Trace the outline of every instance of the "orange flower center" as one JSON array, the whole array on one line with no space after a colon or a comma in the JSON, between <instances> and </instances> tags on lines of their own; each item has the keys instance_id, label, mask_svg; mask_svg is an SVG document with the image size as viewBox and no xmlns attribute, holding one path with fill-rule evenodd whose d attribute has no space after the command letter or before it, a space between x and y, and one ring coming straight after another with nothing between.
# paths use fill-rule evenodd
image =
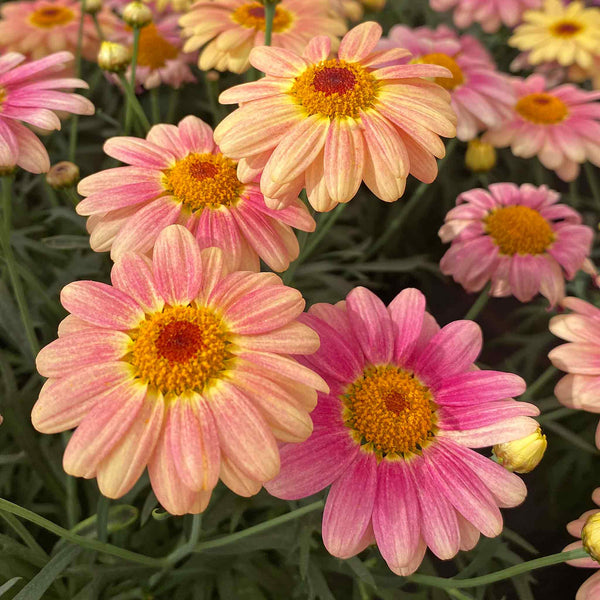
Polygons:
<instances>
[{"instance_id":1,"label":"orange flower center","mask_svg":"<svg viewBox=\"0 0 600 600\"><path fill-rule=\"evenodd\" d=\"M41 28L52 28L52 27L64 25L74 20L75 16L74 12L68 8L61 6L50 6L52 5L39 8L32 13L29 18L30 23Z\"/></svg>"},{"instance_id":2,"label":"orange flower center","mask_svg":"<svg viewBox=\"0 0 600 600\"><path fill-rule=\"evenodd\" d=\"M582 23L572 20L565 19L555 22L550 28L551 33L555 36L563 38L570 38L575 36L579 33L584 29L584 25Z\"/></svg>"},{"instance_id":3,"label":"orange flower center","mask_svg":"<svg viewBox=\"0 0 600 600\"><path fill-rule=\"evenodd\" d=\"M484 220L486 231L492 238L502 254L509 255L535 255L544 253L555 240L555 235L550 224L535 210L527 206L515 205L497 209L490 213Z\"/></svg>"},{"instance_id":4,"label":"orange flower center","mask_svg":"<svg viewBox=\"0 0 600 600\"><path fill-rule=\"evenodd\" d=\"M237 204L244 186L237 178L236 163L222 154L198 153L192 153L183 159L176 162L174 166L164 171L163 184L166 190L192 211L202 210L206 208L217 209L223 206L228 207Z\"/></svg>"},{"instance_id":5,"label":"orange flower center","mask_svg":"<svg viewBox=\"0 0 600 600\"><path fill-rule=\"evenodd\" d=\"M365 450L375 452L380 459L387 455L389 458L406 457L418 452L431 442L436 433L436 411L437 407L429 390L413 373L392 365L368 367L362 375L350 385L342 398L344 406L343 416L346 426L350 428L354 438Z\"/></svg>"},{"instance_id":6,"label":"orange flower center","mask_svg":"<svg viewBox=\"0 0 600 600\"><path fill-rule=\"evenodd\" d=\"M138 378L165 394L181 394L187 391L195 391L200 392L221 375L227 367L227 362L231 355L228 350L230 344L229 335L221 320L209 309L190 306L174 306L165 308L162 312L149 315L131 335L133 343L129 360L134 367Z\"/></svg>"},{"instance_id":7,"label":"orange flower center","mask_svg":"<svg viewBox=\"0 0 600 600\"><path fill-rule=\"evenodd\" d=\"M259 30L264 32L266 28L265 13L265 9L263 5L256 1L247 3L237 8L231 15L231 19L236 23L246 28ZM294 20L292 13L278 4L275 8L275 12L272 31L275 33L279 33L289 30Z\"/></svg>"},{"instance_id":8,"label":"orange flower center","mask_svg":"<svg viewBox=\"0 0 600 600\"><path fill-rule=\"evenodd\" d=\"M141 28L140 33L138 55L137 61L138 65L157 69L165 66L167 60L172 60L178 57L179 49L162 36L154 24L151 24Z\"/></svg>"},{"instance_id":9,"label":"orange flower center","mask_svg":"<svg viewBox=\"0 0 600 600\"><path fill-rule=\"evenodd\" d=\"M316 114L331 118L340 118L351 117L355 119L359 118L361 110L371 109L376 100L378 89L378 82L371 74L358 63L351 63L337 59L330 59L308 67L302 74L296 77L289 93L307 111L308 116Z\"/></svg>"},{"instance_id":10,"label":"orange flower center","mask_svg":"<svg viewBox=\"0 0 600 600\"><path fill-rule=\"evenodd\" d=\"M534 123L546 125L555 124L564 120L568 115L568 109L565 103L557 97L545 92L540 92L527 95L519 99L514 109L525 119Z\"/></svg>"},{"instance_id":11,"label":"orange flower center","mask_svg":"<svg viewBox=\"0 0 600 600\"><path fill-rule=\"evenodd\" d=\"M427 54L414 61L419 63L432 64L447 68L451 73L453 77L438 77L434 78L435 83L450 91L463 84L465 80L463 72L455 60L455 59L448 55L443 53L430 53L432 54Z\"/></svg>"}]
</instances>

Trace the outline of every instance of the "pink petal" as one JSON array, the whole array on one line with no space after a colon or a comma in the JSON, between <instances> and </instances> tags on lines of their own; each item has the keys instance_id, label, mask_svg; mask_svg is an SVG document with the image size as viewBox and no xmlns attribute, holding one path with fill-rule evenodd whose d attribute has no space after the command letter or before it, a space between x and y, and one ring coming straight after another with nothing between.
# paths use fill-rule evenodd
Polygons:
<instances>
[{"instance_id":1,"label":"pink petal","mask_svg":"<svg viewBox=\"0 0 600 600\"><path fill-rule=\"evenodd\" d=\"M170 162L175 161L175 156L167 150L161 148L150 142L138 138L121 136L123 137L114 137L107 140L104 145L104 150L106 154L124 163L146 168L163 169L167 168Z\"/></svg>"},{"instance_id":2,"label":"pink petal","mask_svg":"<svg viewBox=\"0 0 600 600\"><path fill-rule=\"evenodd\" d=\"M220 478L227 487L236 494L245 497L250 497L257 494L262 488L262 482L256 481L249 477L238 468L229 460L225 457L222 457L221 461Z\"/></svg>"},{"instance_id":3,"label":"pink petal","mask_svg":"<svg viewBox=\"0 0 600 600\"><path fill-rule=\"evenodd\" d=\"M212 152L215 146L213 139L213 132L209 125L197 117L190 115L182 119L178 125L181 142L188 151L202 153Z\"/></svg>"},{"instance_id":4,"label":"pink petal","mask_svg":"<svg viewBox=\"0 0 600 600\"><path fill-rule=\"evenodd\" d=\"M289 50L282 48L276 48L263 46L253 48L250 54L250 63L257 69L271 76L277 77L290 78L296 77L309 66L306 60Z\"/></svg>"},{"instance_id":5,"label":"pink petal","mask_svg":"<svg viewBox=\"0 0 600 600\"><path fill-rule=\"evenodd\" d=\"M551 350L548 356L554 366L564 371L584 375L600 375L600 354L598 351L598 343L587 343L570 343L561 345Z\"/></svg>"},{"instance_id":6,"label":"pink petal","mask_svg":"<svg viewBox=\"0 0 600 600\"><path fill-rule=\"evenodd\" d=\"M365 58L374 50L382 35L382 29L380 25L374 22L365 22L351 29L343 38L338 51L338 55L340 59L350 62L358 62Z\"/></svg>"},{"instance_id":7,"label":"pink petal","mask_svg":"<svg viewBox=\"0 0 600 600\"><path fill-rule=\"evenodd\" d=\"M495 371L472 371L464 373L459 373L443 379L435 392L435 402L441 405L463 406L468 405L478 405L483 402L487 402L521 395L526 390L526 383L522 378L514 374Z\"/></svg>"},{"instance_id":8,"label":"pink petal","mask_svg":"<svg viewBox=\"0 0 600 600\"><path fill-rule=\"evenodd\" d=\"M400 292L388 306L388 311L391 317L394 336L394 353L393 357L395 362L402 365L407 358L412 354L417 340L420 334L423 322L426 301L424 295L419 291L413 288L408 288Z\"/></svg>"},{"instance_id":9,"label":"pink petal","mask_svg":"<svg viewBox=\"0 0 600 600\"><path fill-rule=\"evenodd\" d=\"M154 277L151 270L151 265L150 261L141 255L132 253L127 253L117 260L111 271L111 279L113 286L130 296L147 313L160 312L164 305L164 301L156 288L154 281Z\"/></svg>"}]
</instances>

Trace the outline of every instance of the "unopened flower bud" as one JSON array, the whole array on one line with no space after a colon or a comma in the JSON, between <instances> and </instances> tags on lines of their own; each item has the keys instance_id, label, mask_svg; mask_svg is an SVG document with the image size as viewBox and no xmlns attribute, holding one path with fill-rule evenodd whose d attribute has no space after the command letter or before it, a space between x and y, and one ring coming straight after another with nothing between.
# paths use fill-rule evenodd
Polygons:
<instances>
[{"instance_id":1,"label":"unopened flower bud","mask_svg":"<svg viewBox=\"0 0 600 600\"><path fill-rule=\"evenodd\" d=\"M58 190L74 186L79 181L79 170L78 166L71 162L67 161L61 161L52 166L46 175L46 181L53 189Z\"/></svg>"},{"instance_id":2,"label":"unopened flower bud","mask_svg":"<svg viewBox=\"0 0 600 600\"><path fill-rule=\"evenodd\" d=\"M386 3L386 0L361 0L362 4L369 10L374 11L381 11L384 7Z\"/></svg>"},{"instance_id":3,"label":"unopened flower bud","mask_svg":"<svg viewBox=\"0 0 600 600\"><path fill-rule=\"evenodd\" d=\"M526 437L516 440L496 445L493 448L493 452L500 463L508 470L512 472L523 473L527 473L533 470L539 463L543 457L547 446L546 436L542 432L540 427L536 431Z\"/></svg>"},{"instance_id":4,"label":"unopened flower bud","mask_svg":"<svg viewBox=\"0 0 600 600\"><path fill-rule=\"evenodd\" d=\"M217 71L211 70L206 72L206 79L210 82L215 82L219 81L220 77L220 75Z\"/></svg>"},{"instance_id":5,"label":"unopened flower bud","mask_svg":"<svg viewBox=\"0 0 600 600\"><path fill-rule=\"evenodd\" d=\"M102 0L86 0L85 7L85 12L92 15L97 14L102 8Z\"/></svg>"},{"instance_id":6,"label":"unopened flower bud","mask_svg":"<svg viewBox=\"0 0 600 600\"><path fill-rule=\"evenodd\" d=\"M591 558L600 563L600 512L597 512L588 518L582 530L582 540L584 548Z\"/></svg>"},{"instance_id":7,"label":"unopened flower bud","mask_svg":"<svg viewBox=\"0 0 600 600\"><path fill-rule=\"evenodd\" d=\"M477 138L468 142L468 146L465 157L465 164L472 172L486 172L492 169L496 164L496 150L491 144L484 142Z\"/></svg>"},{"instance_id":8,"label":"unopened flower bud","mask_svg":"<svg viewBox=\"0 0 600 600\"><path fill-rule=\"evenodd\" d=\"M151 9L146 5L139 1L133 1L126 5L122 13L122 17L124 22L131 27L143 28L153 22L153 14Z\"/></svg>"},{"instance_id":9,"label":"unopened flower bud","mask_svg":"<svg viewBox=\"0 0 600 600\"><path fill-rule=\"evenodd\" d=\"M103 41L97 58L98 64L102 70L118 73L126 70L131 61L131 50L122 44L114 42Z\"/></svg>"}]
</instances>

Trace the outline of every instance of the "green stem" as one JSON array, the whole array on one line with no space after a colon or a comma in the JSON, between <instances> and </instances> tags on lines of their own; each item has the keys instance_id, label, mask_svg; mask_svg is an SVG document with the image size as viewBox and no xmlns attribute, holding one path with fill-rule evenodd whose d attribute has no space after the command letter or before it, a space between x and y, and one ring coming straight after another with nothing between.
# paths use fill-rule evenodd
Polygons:
<instances>
[{"instance_id":1,"label":"green stem","mask_svg":"<svg viewBox=\"0 0 600 600\"><path fill-rule=\"evenodd\" d=\"M218 74L216 77L214 72L205 72L204 75L205 82L212 115L213 115L213 121L216 126L224 117L223 107L218 100L220 94Z\"/></svg>"},{"instance_id":2,"label":"green stem","mask_svg":"<svg viewBox=\"0 0 600 600\"><path fill-rule=\"evenodd\" d=\"M519 399L523 400L527 398L534 397L541 388L545 385L554 377L558 370L552 365L551 365L528 387L524 393Z\"/></svg>"},{"instance_id":3,"label":"green stem","mask_svg":"<svg viewBox=\"0 0 600 600\"><path fill-rule=\"evenodd\" d=\"M589 185L597 207L600 207L600 187L596 178L595 170L591 163L587 162L584 164L584 168Z\"/></svg>"},{"instance_id":4,"label":"green stem","mask_svg":"<svg viewBox=\"0 0 600 600\"><path fill-rule=\"evenodd\" d=\"M276 4L271 0L267 0L264 8L265 20L265 25L264 46L270 46L272 42L273 23L275 15L276 9Z\"/></svg>"},{"instance_id":5,"label":"green stem","mask_svg":"<svg viewBox=\"0 0 600 600\"><path fill-rule=\"evenodd\" d=\"M462 589L482 586L507 579L538 569L576 559L585 558L589 556L585 550L582 548L566 552L562 552L525 562L490 574L463 580L455 578L443 578L432 576L415 574L407 578L409 581L429 586L448 590L453 589Z\"/></svg>"},{"instance_id":6,"label":"green stem","mask_svg":"<svg viewBox=\"0 0 600 600\"><path fill-rule=\"evenodd\" d=\"M160 111L159 94L158 96L159 88L152 88L150 91L151 111L152 119L152 123L155 124L160 123L161 120Z\"/></svg>"},{"instance_id":7,"label":"green stem","mask_svg":"<svg viewBox=\"0 0 600 600\"><path fill-rule=\"evenodd\" d=\"M131 88L135 95L136 77L137 63L139 51L140 28L134 25L133 30L133 44L132 57L130 69L130 76ZM134 109L128 94L126 91L127 99L125 122L125 134L128 135L131 130L131 123Z\"/></svg>"},{"instance_id":8,"label":"green stem","mask_svg":"<svg viewBox=\"0 0 600 600\"><path fill-rule=\"evenodd\" d=\"M105 37L98 19L97 13L95 13L92 17L96 31L100 40L101 41L105 41Z\"/></svg>"},{"instance_id":9,"label":"green stem","mask_svg":"<svg viewBox=\"0 0 600 600\"><path fill-rule=\"evenodd\" d=\"M121 72L119 76L121 82L126 96L127 103L127 107L131 106L131 108L144 128L146 132L150 129L151 125L134 91L129 82ZM126 125L125 133L128 133L127 124Z\"/></svg>"},{"instance_id":10,"label":"green stem","mask_svg":"<svg viewBox=\"0 0 600 600\"><path fill-rule=\"evenodd\" d=\"M12 175L2 176L2 216L4 220L0 237L0 241L9 276L26 334L32 356L35 357L39 351L39 347L24 290L21 280L18 274L16 260L12 250L10 239L11 227L11 203L12 183L13 179Z\"/></svg>"},{"instance_id":11,"label":"green stem","mask_svg":"<svg viewBox=\"0 0 600 600\"><path fill-rule=\"evenodd\" d=\"M487 304L490 297L489 293L490 285L489 281L488 283L481 292L479 296L466 314L464 318L466 320L475 320L480 313Z\"/></svg>"},{"instance_id":12,"label":"green stem","mask_svg":"<svg viewBox=\"0 0 600 600\"><path fill-rule=\"evenodd\" d=\"M101 494L97 504L97 519L96 523L98 540L103 543L107 542L108 538L108 523L109 499Z\"/></svg>"},{"instance_id":13,"label":"green stem","mask_svg":"<svg viewBox=\"0 0 600 600\"><path fill-rule=\"evenodd\" d=\"M86 0L81 0L80 10L81 12L79 23L75 61L75 77L79 78L81 74L81 54L83 41L84 21L86 14ZM78 132L78 123L79 119L78 115L72 115L69 142L69 161L74 162L76 153Z\"/></svg>"}]
</instances>

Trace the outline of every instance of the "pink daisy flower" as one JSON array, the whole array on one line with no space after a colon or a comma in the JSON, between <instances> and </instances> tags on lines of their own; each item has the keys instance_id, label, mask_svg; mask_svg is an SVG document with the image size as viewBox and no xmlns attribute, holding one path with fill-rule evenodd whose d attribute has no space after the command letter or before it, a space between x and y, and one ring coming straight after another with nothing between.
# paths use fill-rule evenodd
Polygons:
<instances>
[{"instance_id":1,"label":"pink daisy flower","mask_svg":"<svg viewBox=\"0 0 600 600\"><path fill-rule=\"evenodd\" d=\"M107 154L129 165L106 170L85 178L78 185L78 192L87 197L76 206L79 214L89 216L88 230L91 234L90 244L97 252L110 250L113 260L130 251L146 253L151 251L158 236L164 227L177 223L185 225L196 237L203 247L217 246L225 250L230 269L259 271L259 257L275 271L284 271L300 252L292 226L305 231L313 231L316 224L298 197L283 211L275 211L267 207L256 183L241 183L236 176L236 163L221 152L215 145L211 128L197 117L187 116L177 126L164 124L153 126L145 139L130 137L110 138L103 146Z\"/></svg>"},{"instance_id":2,"label":"pink daisy flower","mask_svg":"<svg viewBox=\"0 0 600 600\"><path fill-rule=\"evenodd\" d=\"M179 21L185 37L189 38L184 47L186 53L204 47L199 57L198 65L203 71L212 69L242 73L250 67L249 55L253 47L264 45L265 20L264 5L255 0L215 0L196 2L192 7ZM316 35L326 35L336 49L340 39L347 29L342 20L330 17L328 13L328 0L282 0L276 5L271 45L298 53L302 52L310 40Z\"/></svg>"},{"instance_id":3,"label":"pink daisy flower","mask_svg":"<svg viewBox=\"0 0 600 600\"><path fill-rule=\"evenodd\" d=\"M471 36L459 36L447 27L439 27L436 31L422 26L414 30L401 24L392 28L385 44L380 44L384 48L396 47L409 49L413 59L405 58L405 62L436 64L447 68L452 74L452 78L437 78L435 81L451 93L451 104L457 116L457 137L465 142L475 138L480 131L499 125L511 115L515 100L512 86L506 76L496 71L488 53L478 41Z\"/></svg>"},{"instance_id":4,"label":"pink daisy flower","mask_svg":"<svg viewBox=\"0 0 600 600\"><path fill-rule=\"evenodd\" d=\"M517 101L508 120L500 126L484 134L483 140L499 147L510 147L515 156L526 158L536 156L545 167L555 171L560 178L566 181L573 181L579 173L580 164L587 160L600 167L600 103L596 102L600 97L600 92L588 92L573 85L567 84L548 89L547 80L541 75L537 74L524 79L516 77L512 79Z\"/></svg>"},{"instance_id":5,"label":"pink daisy flower","mask_svg":"<svg viewBox=\"0 0 600 600\"><path fill-rule=\"evenodd\" d=\"M128 492L148 466L152 487L161 504L172 514L203 512L219 478L236 493L247 496L257 493L264 482L278 474L280 461L277 441L297 442L306 439L313 429L309 414L316 402L316 390L328 390L319 376L287 355L313 353L319 346L318 334L296 320L305 305L299 292L283 285L279 277L271 273L228 272L220 248L201 250L190 232L181 226L169 226L159 236L152 261L132 252L121 257L112 269L112 286L92 281L77 281L63 288L60 301L70 313L59 326L59 338L41 350L36 360L39 373L48 378L32 411L32 422L39 431L49 434L77 427L64 453L64 471L74 476L97 479L102 494L115 499Z\"/></svg>"},{"instance_id":6,"label":"pink daisy flower","mask_svg":"<svg viewBox=\"0 0 600 600\"><path fill-rule=\"evenodd\" d=\"M252 65L268 74L261 81L232 87L221 94L220 101L225 104L239 103L240 107L222 121L215 131L215 139L226 154L240 160L238 171L242 180L251 180L259 170L264 170L259 183L268 205L273 207L286 206L305 187L311 204L316 210L327 211L355 196L362 179L375 195L390 203L402 196L409 172L422 181L432 182L437 174L436 158L445 156L445 147L439 136L454 137L456 118L449 104L449 92L425 77L444 77L450 74L446 68L429 64L400 64L408 52L399 48L374 52L382 31L378 23L366 22L354 28L343 38L337 58L330 58L330 39L322 36L314 38L302 55L280 48L254 48L250 58Z\"/></svg>"},{"instance_id":7,"label":"pink daisy flower","mask_svg":"<svg viewBox=\"0 0 600 600\"><path fill-rule=\"evenodd\" d=\"M58 51L67 50L75 53L77 49L78 33L81 14L79 0L22 0L15 2L6 2L0 8L0 49L19 52L36 59ZM91 15L85 15L82 43L82 54L87 60L95 61L100 45L100 41ZM113 31L121 28L120 22L108 7L104 7L96 15L105 35L110 36Z\"/></svg>"},{"instance_id":8,"label":"pink daisy flower","mask_svg":"<svg viewBox=\"0 0 600 600\"><path fill-rule=\"evenodd\" d=\"M16 165L33 173L47 172L50 168L49 156L44 146L34 133L23 123L48 131L62 128L55 111L86 115L94 114L94 106L88 99L73 93L62 92L61 89L88 88L87 83L80 79L62 77L65 65L74 59L69 52L56 53L42 59L21 64L26 60L25 56L11 51L0 58L0 169L11 169Z\"/></svg>"},{"instance_id":9,"label":"pink daisy flower","mask_svg":"<svg viewBox=\"0 0 600 600\"><path fill-rule=\"evenodd\" d=\"M582 514L579 519L570 522L567 526L568 532L575 537L579 538L579 541L569 544L563 551L568 551L583 548L583 544L581 540L582 531L589 517L600 512L598 509L593 509ZM600 572L596 572L580 587L576 595L575 600L597 600L600 596ZM566 562L573 566L578 567L596 569L600 569L600 564L590 557L568 561ZM600 487L593 492L592 499L597 506L600 506Z\"/></svg>"},{"instance_id":10,"label":"pink daisy flower","mask_svg":"<svg viewBox=\"0 0 600 600\"><path fill-rule=\"evenodd\" d=\"M478 188L460 194L457 199L457 206L448 212L439 234L443 242L453 243L440 262L441 272L451 276L469 292L479 291L491 280L490 296L499 297L513 295L522 302L530 301L538 292L545 296L553 306L565 296L564 281L573 279L578 269L587 268L586 259L590 252L593 235L591 228L581 224L581 215L573 209L563 204L556 204L561 196L544 185L538 188L528 184L518 186L512 183L497 183L489 186L489 191Z\"/></svg>"},{"instance_id":11,"label":"pink daisy flower","mask_svg":"<svg viewBox=\"0 0 600 600\"><path fill-rule=\"evenodd\" d=\"M497 31L502 24L512 28L520 22L523 14L526 10L538 8L542 5L542 0L430 0L430 7L437 12L454 10L453 17L455 25L460 28L467 28L473 23L479 23L486 32L491 33Z\"/></svg>"},{"instance_id":12,"label":"pink daisy flower","mask_svg":"<svg viewBox=\"0 0 600 600\"><path fill-rule=\"evenodd\" d=\"M425 298L417 289L404 289L387 307L367 289L358 287L349 294L345 303L315 305L300 319L320 334L321 346L317 354L297 359L324 377L330 388L329 394L321 393L313 415L314 431L306 442L281 447L281 473L264 487L277 498L294 499L309 496L331 485L323 517L323 540L328 551L339 558L349 558L375 542L390 568L401 576L416 571L428 546L441 559L450 559L460 550L475 547L481 533L489 537L499 535L503 525L499 507L514 507L523 501L527 491L521 479L473 450L524 437L537 429L537 422L529 416L540 413L534 405L509 399L524 392L526 383L514 374L478 370L473 364L482 347L481 330L475 322L456 321L440 329L431 315L425 311Z\"/></svg>"},{"instance_id":13,"label":"pink daisy flower","mask_svg":"<svg viewBox=\"0 0 600 600\"><path fill-rule=\"evenodd\" d=\"M554 335L568 342L553 349L549 354L549 358L555 367L568 373L557 384L554 391L559 401L570 408L588 411L594 413L600 413L600 343L598 335L600 331L600 309L585 301L574 297L566 297L561 304L574 312L555 316L550 321L549 328ZM596 432L596 445L600 448L600 423Z\"/></svg>"}]
</instances>

